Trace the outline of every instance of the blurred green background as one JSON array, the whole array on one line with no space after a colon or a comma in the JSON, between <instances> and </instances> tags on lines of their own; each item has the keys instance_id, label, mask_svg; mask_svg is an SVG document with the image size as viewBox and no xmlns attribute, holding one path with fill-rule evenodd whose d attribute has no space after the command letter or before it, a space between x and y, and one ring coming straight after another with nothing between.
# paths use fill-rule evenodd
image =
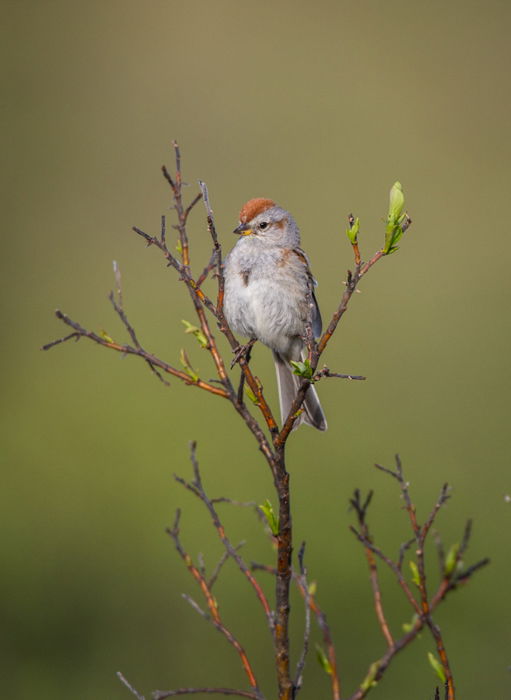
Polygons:
<instances>
[{"instance_id":1,"label":"blurred green background","mask_svg":"<svg viewBox=\"0 0 511 700\"><path fill-rule=\"evenodd\" d=\"M349 211L362 217L362 253L367 257L381 245L389 186L400 178L414 223L397 254L381 262L365 280L324 359L334 370L368 375L368 382L323 381L319 389L331 428L326 435L300 428L289 445L296 541L308 540L307 564L336 639L345 695L354 691L368 665L385 650L374 618L364 554L348 531L347 500L355 487L376 489L372 518L378 541L393 553L408 533L396 486L371 467L376 460L389 466L399 450L423 518L445 480L453 485L453 498L437 522L448 544L458 540L467 516L475 518L475 529L469 561L489 555L493 563L438 611L461 699L510 697L509 521L510 307L508 209L510 186L510 5L499 0L414 3L397 1L242 2L20 1L3 4L2 106L4 226L2 264L3 360L1 534L2 692L8 698L128 698L114 674L120 668L140 690L203 684L244 686L245 680L233 651L179 596L184 591L201 598L163 531L178 505L183 506L183 540L191 553L203 552L209 566L221 552L207 516L172 479L172 472L188 475L188 440L197 439L204 478L211 494L260 502L273 496L269 472L229 404L174 382L166 389L151 376L144 364L83 342L40 353L39 346L66 332L51 314L57 306L86 326L125 339L106 297L113 284L112 259L121 265L127 311L146 347L175 363L184 345L206 379L214 373L208 358L183 331L180 319L194 320L187 296L158 254L130 232L134 224L156 233L162 213L171 215L169 191L158 170L163 162L172 165L171 139L179 139L190 197L200 177L208 183L222 241L228 250L241 203L253 196L272 197L295 214L319 284L318 297L325 318L336 308L352 253L343 233ZM275 697L268 635L256 600L230 564L216 590L226 619L249 651L268 697ZM426 657L433 642L427 634L401 655L371 698L431 698L436 681ZM224 510L232 540L246 539L246 558L271 562L273 555L251 512ZM196 270L201 270L210 250L201 206L189 221ZM303 700L329 697L327 681L312 652L306 670ZM394 581L382 577L394 633L411 615ZM269 351L257 347L253 361L274 402L276 393ZM294 598L292 630L295 659L303 625L302 605Z\"/></svg>"}]
</instances>

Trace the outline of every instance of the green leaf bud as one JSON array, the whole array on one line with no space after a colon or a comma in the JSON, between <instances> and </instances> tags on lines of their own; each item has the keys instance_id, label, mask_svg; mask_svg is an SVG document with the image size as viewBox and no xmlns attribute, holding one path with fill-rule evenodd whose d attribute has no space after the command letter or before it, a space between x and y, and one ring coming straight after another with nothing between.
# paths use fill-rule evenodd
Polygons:
<instances>
[{"instance_id":1,"label":"green leaf bud","mask_svg":"<svg viewBox=\"0 0 511 700\"><path fill-rule=\"evenodd\" d=\"M445 683L446 679L445 672L443 666L432 652L428 652L428 659L431 666L437 675L440 680Z\"/></svg>"},{"instance_id":2,"label":"green leaf bud","mask_svg":"<svg viewBox=\"0 0 511 700\"><path fill-rule=\"evenodd\" d=\"M182 322L185 327L185 333L194 335L194 336L202 347L205 348L209 345L206 337L200 328L191 324L191 323L183 319Z\"/></svg>"},{"instance_id":3,"label":"green leaf bud","mask_svg":"<svg viewBox=\"0 0 511 700\"><path fill-rule=\"evenodd\" d=\"M259 510L265 515L268 525L273 535L277 536L279 532L279 520L274 512L273 507L270 501L266 499L265 503L258 506Z\"/></svg>"},{"instance_id":4,"label":"green leaf bud","mask_svg":"<svg viewBox=\"0 0 511 700\"><path fill-rule=\"evenodd\" d=\"M412 581L418 586L420 586L420 577L418 568L416 563L413 560L409 562L409 564L412 574Z\"/></svg>"},{"instance_id":5,"label":"green leaf bud","mask_svg":"<svg viewBox=\"0 0 511 700\"><path fill-rule=\"evenodd\" d=\"M396 181L390 191L389 208L388 219L389 221L397 222L402 214L404 207L404 197L402 185L399 181Z\"/></svg>"},{"instance_id":6,"label":"green leaf bud","mask_svg":"<svg viewBox=\"0 0 511 700\"><path fill-rule=\"evenodd\" d=\"M322 647L318 644L316 644L317 657L320 665L327 674L331 676L333 672L332 666L331 665L325 652Z\"/></svg>"},{"instance_id":7,"label":"green leaf bud","mask_svg":"<svg viewBox=\"0 0 511 700\"><path fill-rule=\"evenodd\" d=\"M360 228L360 221L358 217L354 218L350 215L349 222L349 226L346 230L346 234L352 245L355 245L358 241L358 235Z\"/></svg>"},{"instance_id":8,"label":"green leaf bud","mask_svg":"<svg viewBox=\"0 0 511 700\"><path fill-rule=\"evenodd\" d=\"M458 562L459 543L454 543L450 548L448 552L445 560L444 571L444 576L449 577L454 571Z\"/></svg>"},{"instance_id":9,"label":"green leaf bud","mask_svg":"<svg viewBox=\"0 0 511 700\"><path fill-rule=\"evenodd\" d=\"M375 679L377 673L380 667L380 661L376 661L371 664L367 675L361 684L360 688L366 692L371 688L377 685L377 681Z\"/></svg>"}]
</instances>

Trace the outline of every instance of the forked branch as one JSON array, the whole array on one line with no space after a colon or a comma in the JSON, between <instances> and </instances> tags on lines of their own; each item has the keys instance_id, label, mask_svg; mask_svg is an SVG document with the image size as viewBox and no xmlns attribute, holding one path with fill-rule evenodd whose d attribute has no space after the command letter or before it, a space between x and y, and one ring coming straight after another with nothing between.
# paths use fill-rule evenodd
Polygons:
<instances>
[{"instance_id":1,"label":"forked branch","mask_svg":"<svg viewBox=\"0 0 511 700\"><path fill-rule=\"evenodd\" d=\"M371 664L363 682L349 700L362 700L383 676L394 657L414 640L424 627L429 628L435 643L446 686L446 700L455 700L454 682L442 634L432 617L433 612L449 593L468 580L475 572L489 563L487 558L466 569L461 568L462 555L468 547L471 531L470 524L465 528L461 547L454 547L455 554L451 563L447 566L444 558L440 557L440 581L434 595L429 597L426 582L425 547L427 538L438 514L449 498L449 490L447 484L442 487L439 497L429 515L422 526L418 524L416 507L411 498L409 485L404 476L400 458L396 454L396 471L376 464L378 469L398 481L414 537L401 545L397 562L389 557L375 544L367 523L367 511L372 498L372 491L363 502L358 489L350 502L356 513L359 529L350 528L364 547L368 561L376 615L387 644L387 650L381 658ZM395 640L390 630L384 610L377 570L377 559L381 560L393 573L411 605L414 615L410 628L403 636ZM409 584L402 572L404 557L414 541L417 561L411 560L412 581L419 594L419 601L415 597Z\"/></svg>"}]
</instances>

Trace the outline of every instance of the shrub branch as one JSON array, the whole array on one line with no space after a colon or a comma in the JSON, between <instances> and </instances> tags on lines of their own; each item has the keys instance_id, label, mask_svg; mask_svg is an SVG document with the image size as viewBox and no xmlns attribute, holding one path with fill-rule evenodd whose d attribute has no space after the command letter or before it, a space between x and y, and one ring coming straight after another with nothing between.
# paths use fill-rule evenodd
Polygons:
<instances>
[{"instance_id":1,"label":"shrub branch","mask_svg":"<svg viewBox=\"0 0 511 700\"><path fill-rule=\"evenodd\" d=\"M187 594L186 599L199 614L209 620L235 650L247 678L249 689L239 690L222 687L188 688L153 692L154 700L182 695L221 694L263 700L254 668L244 648L222 620L212 588L228 559L232 559L253 590L264 612L272 640L279 700L293 700L302 686L304 669L310 644L311 614L316 619L326 651L324 665L330 677L332 700L341 700L341 682L333 638L325 616L308 582L302 545L298 558L298 570L292 566L293 544L291 509L290 478L286 465L286 445L303 407L309 385L330 378L365 380L361 375L338 373L319 363L363 278L383 258L397 249L397 243L411 224L411 218L403 212L404 198L399 182L392 187L384 245L365 263L358 242L359 220L350 215L346 232L353 248L354 268L347 271L344 291L321 338L316 340L312 331L312 280L308 293L310 311L303 338L307 353L307 362L289 414L279 428L264 392L264 387L250 366L251 343L244 347L230 329L223 310L225 286L222 251L206 184L199 181L200 192L187 203L184 198L180 148L173 142L175 173L163 166L163 175L170 188L176 223L172 225L174 241L170 242L166 218L162 216L159 233L155 235L133 226L135 233L163 256L166 266L174 271L187 290L195 313L197 326L187 323L187 333L191 333L209 355L216 377L206 380L197 375L183 349L180 369L145 349L125 310L119 268L114 262L116 290L109 295L110 301L129 339L129 343L117 342L106 333L89 330L58 309L56 317L71 329L70 333L43 346L44 351L69 341L85 338L116 353L140 357L160 381L167 385L169 376L229 401L252 435L270 470L278 503L278 513L273 516L275 531L272 535L277 549L275 565L248 565L226 533L216 505L231 500L223 497L210 498L204 489L197 459L195 442L190 446L194 480L175 479L204 504L225 551L209 578L202 559L195 565L180 540L180 510L168 533L185 565L199 586L205 602L205 610ZM400 548L398 560L394 561L377 546L367 524L367 511L372 495L363 500L357 490L350 502L357 515L358 528L350 528L363 545L368 565L376 617L386 644L385 654L370 665L366 678L349 700L361 700L381 678L395 655L413 641L423 626L431 631L446 681L447 700L454 700L454 683L442 635L431 614L448 593L470 579L488 560L483 560L461 571L462 556L468 545L471 529L467 526L461 544L449 561L437 537L437 546L442 572L440 585L433 596L429 596L424 557L424 546L438 513L448 498L447 486L443 488L437 503L422 526L418 523L399 459L395 471L378 466L399 482L413 534ZM383 562L393 573L416 616L409 631L397 640L393 634L385 612L378 572L378 562ZM208 259L200 265L198 275L193 270L188 227L190 216L201 200L206 210L206 227L212 244ZM291 672L289 635L290 585L296 585L304 600L305 616L303 640L295 671ZM416 546L416 594L402 572L403 563L413 542ZM274 604L270 602L253 573L258 569L271 573L275 580ZM221 355L215 335L217 331L224 336L234 356L233 362ZM210 298L203 289L204 283L213 276L217 280L216 299ZM119 673L120 680L140 700L145 698ZM236 365L240 367L238 381L231 379L231 368ZM255 411L246 404L246 394L255 406Z\"/></svg>"}]
</instances>

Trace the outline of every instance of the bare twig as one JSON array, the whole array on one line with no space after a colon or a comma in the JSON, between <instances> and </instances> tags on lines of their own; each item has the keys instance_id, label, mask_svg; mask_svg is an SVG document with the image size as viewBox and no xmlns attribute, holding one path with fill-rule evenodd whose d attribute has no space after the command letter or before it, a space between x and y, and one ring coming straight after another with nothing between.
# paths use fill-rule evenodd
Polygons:
<instances>
[{"instance_id":1,"label":"bare twig","mask_svg":"<svg viewBox=\"0 0 511 700\"><path fill-rule=\"evenodd\" d=\"M178 378L188 385L192 385L224 398L229 398L226 390L221 387L215 386L200 379L195 379L184 372L177 369L140 347L134 347L117 343L107 336L104 337L97 334L92 331L88 331L61 311L56 309L55 314L58 319L63 321L67 325L74 329L74 332L62 338L47 344L41 348L47 350L61 343L66 342L71 339L79 340L82 337L87 338L102 346L116 351L124 355L135 355L144 359L145 361L167 373Z\"/></svg>"},{"instance_id":2,"label":"bare twig","mask_svg":"<svg viewBox=\"0 0 511 700\"><path fill-rule=\"evenodd\" d=\"M315 382L324 377L331 378L339 378L351 380L366 380L366 377L364 376L349 374L342 374L331 372L329 368L325 366L314 374L313 381Z\"/></svg>"},{"instance_id":3,"label":"bare twig","mask_svg":"<svg viewBox=\"0 0 511 700\"><path fill-rule=\"evenodd\" d=\"M197 582L204 596L210 615L208 618L213 625L225 638L237 652L253 692L254 696L261 700L263 697L259 690L257 681L253 670L245 650L223 622L220 615L218 603L212 593L207 581L197 568L193 563L188 553L184 550L179 536L180 532L179 526L181 513L178 508L173 527L167 529L167 532L172 539L176 549L190 572ZM203 610L191 599L187 599L200 615L206 616Z\"/></svg>"},{"instance_id":4,"label":"bare twig","mask_svg":"<svg viewBox=\"0 0 511 700\"><path fill-rule=\"evenodd\" d=\"M380 628L389 648L394 645L394 640L384 613L382 598L376 561L373 551L366 546L365 551L368 564L371 584L373 594L375 611ZM360 491L357 489L354 493L354 495L350 502L357 515L357 517L363 536L370 542L371 538L366 520L367 510L372 499L373 492L369 491L368 495L362 504Z\"/></svg>"},{"instance_id":5,"label":"bare twig","mask_svg":"<svg viewBox=\"0 0 511 700\"><path fill-rule=\"evenodd\" d=\"M193 482L188 482L175 474L176 481L182 485L200 499L206 507L209 513L216 531L228 556L234 560L240 570L247 579L254 590L264 610L270 630L274 634L274 623L273 614L268 601L262 589L249 568L242 558L238 553L239 546L235 548L226 534L225 529L221 521L213 502L207 495L203 487L198 460L196 454L196 442L190 443L190 457L192 464L195 478ZM212 580L213 584L217 576L214 576ZM211 578L208 588L211 589Z\"/></svg>"},{"instance_id":6,"label":"bare twig","mask_svg":"<svg viewBox=\"0 0 511 700\"><path fill-rule=\"evenodd\" d=\"M116 674L119 679L138 700L145 700L145 697L134 688L120 671L119 670Z\"/></svg>"},{"instance_id":7,"label":"bare twig","mask_svg":"<svg viewBox=\"0 0 511 700\"><path fill-rule=\"evenodd\" d=\"M310 619L310 595L309 586L307 580L307 571L304 565L305 542L303 542L299 550L298 559L300 572L299 577L299 586L304 590L305 608L305 619L302 651L297 665L295 674L293 698L296 697L302 686L303 680L303 673L309 648L311 622Z\"/></svg>"},{"instance_id":8,"label":"bare twig","mask_svg":"<svg viewBox=\"0 0 511 700\"><path fill-rule=\"evenodd\" d=\"M123 307L123 299L120 268L115 260L113 264L117 290L117 301L116 301L114 292L110 292L109 297L111 304L125 327L133 343L138 350L142 349L137 337L135 330L129 322ZM161 382L168 386L169 382L164 379L153 363L146 359L147 364L151 370Z\"/></svg>"},{"instance_id":9,"label":"bare twig","mask_svg":"<svg viewBox=\"0 0 511 700\"><path fill-rule=\"evenodd\" d=\"M183 593L182 596L185 601L188 602L191 607L201 616L207 620L211 617L206 613L192 597L185 593ZM209 583L208 586L210 589Z\"/></svg>"},{"instance_id":10,"label":"bare twig","mask_svg":"<svg viewBox=\"0 0 511 700\"><path fill-rule=\"evenodd\" d=\"M358 531L351 525L350 529L363 545L381 559L390 569L394 574L407 598L417 614L421 615L421 610L419 605L415 599L407 582L400 570L396 562L395 562L384 554L381 549L377 547L362 533Z\"/></svg>"},{"instance_id":11,"label":"bare twig","mask_svg":"<svg viewBox=\"0 0 511 700\"><path fill-rule=\"evenodd\" d=\"M257 694L252 692L235 689L219 687L220 688L208 687L199 687L197 688L183 688L166 691L155 691L152 696L153 700L164 700L167 698L185 695L208 694L214 694L228 696L235 696L257 700L261 697Z\"/></svg>"},{"instance_id":12,"label":"bare twig","mask_svg":"<svg viewBox=\"0 0 511 700\"><path fill-rule=\"evenodd\" d=\"M230 555L228 551L225 551L218 562L213 571L208 581L208 585L210 590L216 582L221 571L224 565L229 558ZM245 542L243 541L234 548L235 552L237 552L244 546Z\"/></svg>"}]
</instances>

